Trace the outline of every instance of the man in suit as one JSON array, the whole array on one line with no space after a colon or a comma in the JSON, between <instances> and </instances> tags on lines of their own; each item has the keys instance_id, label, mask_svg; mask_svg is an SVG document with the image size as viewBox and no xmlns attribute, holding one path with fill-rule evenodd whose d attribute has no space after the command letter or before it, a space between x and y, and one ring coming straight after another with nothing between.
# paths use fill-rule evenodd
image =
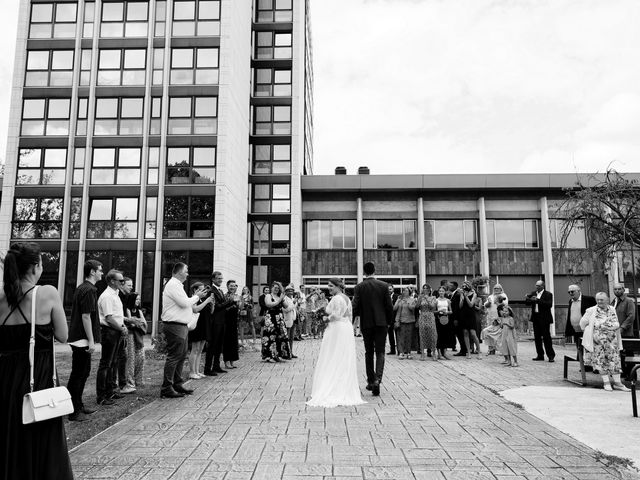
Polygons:
<instances>
[{"instance_id":1,"label":"man in suit","mask_svg":"<svg viewBox=\"0 0 640 480\"><path fill-rule=\"evenodd\" d=\"M567 312L567 321L565 329L565 336L568 337L573 336L576 346L584 333L580 327L579 323L587 308L597 305L594 297L582 294L580 285L570 285L568 288L569 300L569 304Z\"/></svg>"},{"instance_id":2,"label":"man in suit","mask_svg":"<svg viewBox=\"0 0 640 480\"><path fill-rule=\"evenodd\" d=\"M205 359L204 374L210 376L216 376L212 374L225 373L228 372L220 367L220 357L222 353L223 346L225 318L227 309L234 303L233 299L226 296L221 287L223 280L222 272L216 271L212 275L212 286L210 294L214 296L215 303L208 322L207 323L207 349ZM206 307L201 313L205 311Z\"/></svg>"},{"instance_id":3,"label":"man in suit","mask_svg":"<svg viewBox=\"0 0 640 480\"><path fill-rule=\"evenodd\" d=\"M380 384L382 380L385 360L385 346L388 329L393 323L393 307L387 284L374 278L375 268L374 263L368 262L363 267L365 279L355 287L352 304L353 316L360 318L360 325L365 347L365 359L367 379L367 389L372 391L374 396L378 396L380 392ZM375 368L374 365L374 352L375 354Z\"/></svg>"},{"instance_id":4,"label":"man in suit","mask_svg":"<svg viewBox=\"0 0 640 480\"><path fill-rule=\"evenodd\" d=\"M388 336L390 348L388 355L396 355L396 351L395 328L393 322L388 328ZM387 292L393 308L398 297L394 290L393 285L387 285Z\"/></svg>"},{"instance_id":5,"label":"man in suit","mask_svg":"<svg viewBox=\"0 0 640 480\"><path fill-rule=\"evenodd\" d=\"M545 282L539 279L535 284L536 290L526 296L525 303L531 305L532 311L530 320L533 324L534 338L537 356L532 359L535 361L544 361L544 355L546 351L549 362L554 362L555 354L552 343L550 332L550 326L553 322L553 317L551 311L553 303L553 294L545 289Z\"/></svg>"},{"instance_id":6,"label":"man in suit","mask_svg":"<svg viewBox=\"0 0 640 480\"><path fill-rule=\"evenodd\" d=\"M450 317L453 323L457 340L461 350L453 356L465 357L467 354L467 350L464 338L464 327L459 315L460 313L460 301L461 297L464 293L455 280L449 283L449 289L451 293L451 307L452 313Z\"/></svg>"}]
</instances>

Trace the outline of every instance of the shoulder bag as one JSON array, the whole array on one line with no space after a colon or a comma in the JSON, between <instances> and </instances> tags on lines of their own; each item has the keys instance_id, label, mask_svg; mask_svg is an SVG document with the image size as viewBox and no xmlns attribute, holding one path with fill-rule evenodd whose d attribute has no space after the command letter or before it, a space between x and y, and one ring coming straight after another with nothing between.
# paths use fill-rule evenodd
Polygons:
<instances>
[{"instance_id":1,"label":"shoulder bag","mask_svg":"<svg viewBox=\"0 0 640 480\"><path fill-rule=\"evenodd\" d=\"M36 297L38 286L36 286L33 291L32 299L31 318L31 331L29 351L30 373L30 393L25 394L23 399L22 414L23 424L29 424L63 416L73 413L74 409L69 391L63 386L54 386L58 384L55 357L55 339L52 337L53 375L53 383L54 387L41 390L34 392L34 363L36 312Z\"/></svg>"}]
</instances>

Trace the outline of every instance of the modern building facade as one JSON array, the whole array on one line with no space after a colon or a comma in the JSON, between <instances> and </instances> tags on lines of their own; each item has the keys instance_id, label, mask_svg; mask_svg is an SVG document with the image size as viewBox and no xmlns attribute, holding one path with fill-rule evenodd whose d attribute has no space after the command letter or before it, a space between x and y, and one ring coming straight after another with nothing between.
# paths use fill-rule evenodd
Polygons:
<instances>
[{"instance_id":1,"label":"modern building facade","mask_svg":"<svg viewBox=\"0 0 640 480\"><path fill-rule=\"evenodd\" d=\"M19 19L8 144L0 218L0 250L5 250L12 240L37 239L45 253L44 281L57 285L68 305L86 259L95 258L130 275L156 320L162 285L175 261L189 263L191 279L209 278L213 267L242 284L258 272L248 246L256 240L251 224L260 225L266 251L263 279L275 268L278 276L301 275L301 243L291 232L301 231L300 176L312 169L312 68L308 0L33 0L20 2Z\"/></svg>"}]
</instances>

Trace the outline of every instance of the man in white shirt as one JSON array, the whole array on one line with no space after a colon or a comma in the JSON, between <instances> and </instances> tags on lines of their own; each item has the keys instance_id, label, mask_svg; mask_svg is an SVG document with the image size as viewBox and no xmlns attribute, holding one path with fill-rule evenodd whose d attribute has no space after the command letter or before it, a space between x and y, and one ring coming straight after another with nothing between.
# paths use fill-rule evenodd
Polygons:
<instances>
[{"instance_id":1,"label":"man in white shirt","mask_svg":"<svg viewBox=\"0 0 640 480\"><path fill-rule=\"evenodd\" d=\"M101 335L102 351L97 373L96 385L97 401L98 405L114 405L114 400L123 397L114 391L113 385L117 366L118 350L121 343L122 335L128 332L124 322L124 313L121 301L119 297L119 286L125 280L120 270L111 269L106 276L107 287L98 300L98 312L101 328Z\"/></svg>"},{"instance_id":2,"label":"man in white shirt","mask_svg":"<svg viewBox=\"0 0 640 480\"><path fill-rule=\"evenodd\" d=\"M174 265L171 278L164 287L162 302L163 307L161 317L163 324L163 331L166 341L167 355L164 370L164 377L161 389L161 397L178 398L194 391L183 386L182 370L188 349L188 330L187 325L192 318L193 314L192 308L206 293L204 286L200 287L192 297L188 297L184 289L183 284L188 277L188 265L179 262Z\"/></svg>"}]
</instances>

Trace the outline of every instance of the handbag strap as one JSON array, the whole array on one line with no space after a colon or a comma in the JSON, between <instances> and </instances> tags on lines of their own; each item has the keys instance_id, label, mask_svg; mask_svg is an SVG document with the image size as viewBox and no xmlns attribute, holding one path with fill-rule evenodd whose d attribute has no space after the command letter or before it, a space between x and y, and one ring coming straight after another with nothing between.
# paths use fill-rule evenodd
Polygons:
<instances>
[{"instance_id":1,"label":"handbag strap","mask_svg":"<svg viewBox=\"0 0 640 480\"><path fill-rule=\"evenodd\" d=\"M29 346L30 377L30 392L34 392L34 362L35 340L36 311L36 297L38 286L33 287L31 314L31 332Z\"/></svg>"}]
</instances>

